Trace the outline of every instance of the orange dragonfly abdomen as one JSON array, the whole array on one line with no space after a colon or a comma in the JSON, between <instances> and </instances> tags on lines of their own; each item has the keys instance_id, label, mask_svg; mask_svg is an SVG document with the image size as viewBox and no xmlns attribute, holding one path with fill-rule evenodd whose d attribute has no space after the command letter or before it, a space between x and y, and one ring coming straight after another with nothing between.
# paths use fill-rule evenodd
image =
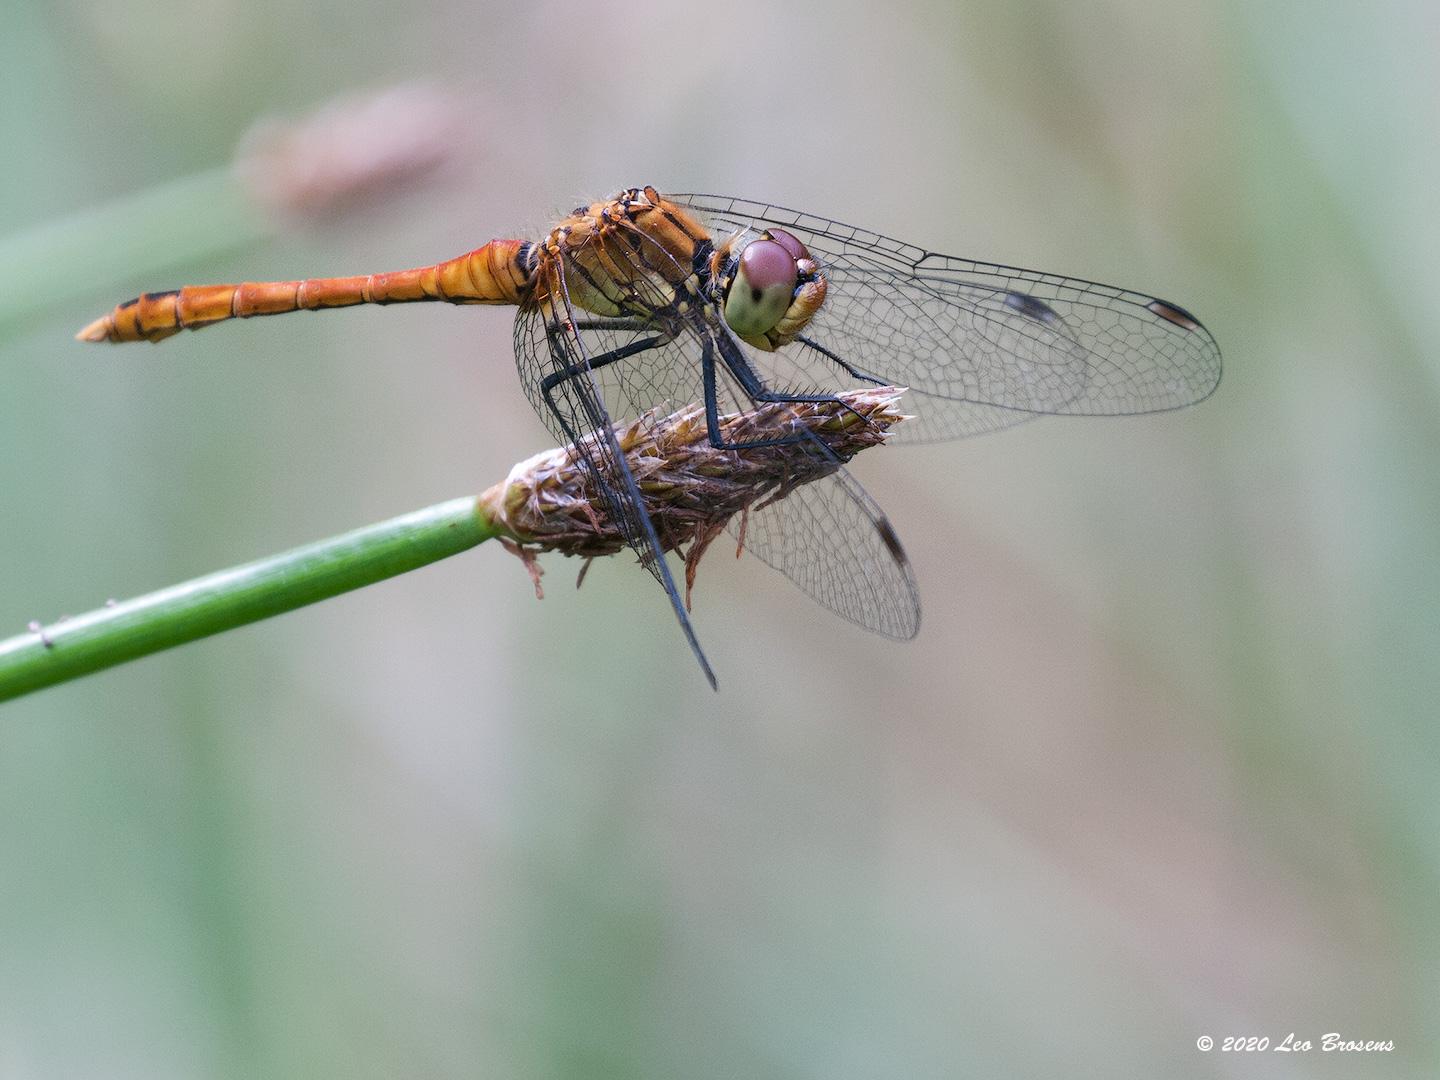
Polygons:
<instances>
[{"instance_id":1,"label":"orange dragonfly abdomen","mask_svg":"<svg viewBox=\"0 0 1440 1080\"><path fill-rule=\"evenodd\" d=\"M78 340L100 342L159 341L184 329L196 329L230 319L363 304L438 301L460 304L519 304L530 287L535 258L533 244L519 240L494 240L475 250L443 262L410 270L350 277L197 286L147 293L121 304L80 331Z\"/></svg>"}]
</instances>

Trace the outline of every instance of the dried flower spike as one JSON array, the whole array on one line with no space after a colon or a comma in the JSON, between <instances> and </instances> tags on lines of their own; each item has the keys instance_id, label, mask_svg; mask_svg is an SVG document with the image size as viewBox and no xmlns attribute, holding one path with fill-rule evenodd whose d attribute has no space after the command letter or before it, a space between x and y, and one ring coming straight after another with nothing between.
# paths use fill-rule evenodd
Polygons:
<instances>
[{"instance_id":1,"label":"dried flower spike","mask_svg":"<svg viewBox=\"0 0 1440 1080\"><path fill-rule=\"evenodd\" d=\"M897 407L903 388L882 387L842 392L833 401L763 404L751 411L726 415L719 419L725 442L750 442L809 432L830 454L822 453L812 440L741 450L718 449L710 444L703 406L693 405L658 420L654 411L615 428L616 438L639 487L663 551L679 551L685 558L687 603L700 556L736 513L743 515L738 530L742 551L746 515L798 487L827 475L863 449L883 442L890 427L908 418ZM536 552L554 552L587 558L617 553L628 545L590 471L575 448L563 447L543 452L514 466L506 480L480 495L481 507L508 537L511 549L523 558L540 594Z\"/></svg>"}]
</instances>

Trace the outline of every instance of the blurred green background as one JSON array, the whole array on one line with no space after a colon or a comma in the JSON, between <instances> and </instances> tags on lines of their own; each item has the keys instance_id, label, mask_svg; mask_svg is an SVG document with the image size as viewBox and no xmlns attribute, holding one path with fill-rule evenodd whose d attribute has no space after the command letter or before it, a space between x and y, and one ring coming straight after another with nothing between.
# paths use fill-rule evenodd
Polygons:
<instances>
[{"instance_id":1,"label":"blurred green background","mask_svg":"<svg viewBox=\"0 0 1440 1080\"><path fill-rule=\"evenodd\" d=\"M935 248L1146 289L1196 310L1223 346L1228 370L1215 398L1183 413L1129 420L1051 420L954 445L874 451L855 464L907 542L923 589L926 621L916 642L896 646L837 621L759 563L713 557L700 569L695 620L723 689L708 691L655 584L623 557L596 565L577 594L573 563L551 558L543 604L517 562L494 545L371 589L22 700L0 709L0 1077L1255 1077L1432 1077L1440 1067L1440 802L1435 700L1440 689L1440 324L1436 280L1440 20L1433 5L1017 0L978 4L455 4L435 15L397 4L58 1L9 9L0 43L0 622L11 632L486 486L551 441L518 390L505 310L408 307L258 321L119 350L73 343L76 328L137 291L197 282L368 272L448 258L497 235L534 235L576 203L633 184L738 194L811 210ZM1196 1038L1288 1034L1394 1040L1390 1055L1201 1053ZM297 138L252 133L264 116L299 125ZM354 99L402 85L401 109Z\"/></svg>"}]
</instances>

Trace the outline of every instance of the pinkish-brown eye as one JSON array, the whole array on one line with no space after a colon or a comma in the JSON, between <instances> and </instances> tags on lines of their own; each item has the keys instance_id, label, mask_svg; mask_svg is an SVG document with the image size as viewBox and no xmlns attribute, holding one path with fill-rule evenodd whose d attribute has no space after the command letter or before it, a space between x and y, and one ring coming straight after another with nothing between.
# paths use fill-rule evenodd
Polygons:
<instances>
[{"instance_id":1,"label":"pinkish-brown eye","mask_svg":"<svg viewBox=\"0 0 1440 1080\"><path fill-rule=\"evenodd\" d=\"M780 229L773 229L768 231L771 239L786 249L786 250L796 262L812 258L801 241L790 233Z\"/></svg>"},{"instance_id":2,"label":"pinkish-brown eye","mask_svg":"<svg viewBox=\"0 0 1440 1080\"><path fill-rule=\"evenodd\" d=\"M742 338L762 336L776 326L790 305L798 279L796 259L787 246L776 239L757 239L748 244L741 254L736 272L725 297L724 314L727 323ZM799 243L785 234L788 240Z\"/></svg>"},{"instance_id":3,"label":"pinkish-brown eye","mask_svg":"<svg viewBox=\"0 0 1440 1080\"><path fill-rule=\"evenodd\" d=\"M740 258L739 275L743 282L753 290L768 291L774 288L783 288L788 291L793 291L797 278L796 260L785 245L775 240L755 240L745 248Z\"/></svg>"}]
</instances>

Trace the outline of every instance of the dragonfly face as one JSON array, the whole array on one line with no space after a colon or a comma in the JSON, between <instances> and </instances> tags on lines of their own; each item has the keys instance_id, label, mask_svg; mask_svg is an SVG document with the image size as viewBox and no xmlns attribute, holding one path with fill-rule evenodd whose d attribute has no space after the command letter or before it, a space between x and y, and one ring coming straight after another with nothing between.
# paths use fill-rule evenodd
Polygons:
<instances>
[{"instance_id":1,"label":"dragonfly face","mask_svg":"<svg viewBox=\"0 0 1440 1080\"><path fill-rule=\"evenodd\" d=\"M749 237L733 236L719 244L711 261L711 274L727 326L744 341L764 351L773 351L795 340L824 301L827 286L820 267L797 236L777 227Z\"/></svg>"}]
</instances>

